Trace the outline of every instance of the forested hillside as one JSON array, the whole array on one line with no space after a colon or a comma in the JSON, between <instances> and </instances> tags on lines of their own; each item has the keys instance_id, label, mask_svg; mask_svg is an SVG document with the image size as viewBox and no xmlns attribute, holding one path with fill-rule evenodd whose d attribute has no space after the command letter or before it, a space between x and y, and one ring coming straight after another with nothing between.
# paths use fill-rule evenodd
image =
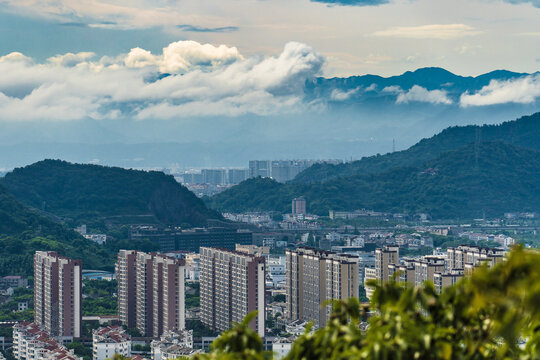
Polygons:
<instances>
[{"instance_id":1,"label":"forested hillside","mask_svg":"<svg viewBox=\"0 0 540 360\"><path fill-rule=\"evenodd\" d=\"M81 164L74 164L57 160L45 160L22 168L18 168L7 174L1 183L19 200L27 205L63 218L77 219L79 223L98 218L115 218L147 215L153 217L157 222L168 225L176 225L187 224L195 226L205 225L208 218L220 218L219 214L207 208L204 203L186 188L176 182L174 178L161 172L130 170L120 168Z\"/></svg>"},{"instance_id":2,"label":"forested hillside","mask_svg":"<svg viewBox=\"0 0 540 360\"><path fill-rule=\"evenodd\" d=\"M491 141L500 141L522 147L540 150L540 113L536 113L530 116L525 116L514 121L505 122L499 125L468 126L462 127L451 127L430 138L422 140L413 146L406 150L380 155L366 157L354 162L336 165L322 163L313 165L298 175L292 182L302 183L321 182L334 178L356 175L380 173L397 167L408 166L417 166L428 160L432 160L445 151L454 150L474 142Z\"/></svg>"},{"instance_id":3,"label":"forested hillside","mask_svg":"<svg viewBox=\"0 0 540 360\"><path fill-rule=\"evenodd\" d=\"M32 211L19 202L0 185L0 276L9 274L32 275L33 255L36 250L51 251L57 251L63 255L79 259L83 259L85 268L104 268L113 269L113 263L107 251L93 242L85 239L74 231L70 230L59 224Z\"/></svg>"},{"instance_id":4,"label":"forested hillside","mask_svg":"<svg viewBox=\"0 0 540 360\"><path fill-rule=\"evenodd\" d=\"M331 179L323 183L301 184L280 184L270 179L250 179L234 187L207 200L209 205L221 211L233 211L276 210L290 213L291 198L304 195L308 203L308 211L321 215L327 215L329 210L352 210L364 208L388 212L403 212L411 214L425 212L436 218L469 218L485 216L502 216L504 212L517 211L540 211L540 151L519 148L502 142L489 142L477 145L471 144L457 150L444 152L435 159L425 162L419 166L407 166L376 174L358 175Z\"/></svg>"}]
</instances>

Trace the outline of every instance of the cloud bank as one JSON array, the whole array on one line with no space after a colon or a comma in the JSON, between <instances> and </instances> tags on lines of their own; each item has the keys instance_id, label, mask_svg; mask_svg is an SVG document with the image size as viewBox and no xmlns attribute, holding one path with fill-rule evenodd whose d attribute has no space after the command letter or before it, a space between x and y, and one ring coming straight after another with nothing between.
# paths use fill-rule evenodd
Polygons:
<instances>
[{"instance_id":1,"label":"cloud bank","mask_svg":"<svg viewBox=\"0 0 540 360\"><path fill-rule=\"evenodd\" d=\"M492 80L489 84L476 93L472 94L466 93L462 94L460 98L460 104L462 107L475 106L482 106L509 103L529 104L535 102L540 96L540 73L535 75L527 76L522 78L505 81Z\"/></svg>"},{"instance_id":2,"label":"cloud bank","mask_svg":"<svg viewBox=\"0 0 540 360\"><path fill-rule=\"evenodd\" d=\"M189 41L180 41L169 44L159 56L140 48L132 49L128 54L112 58L105 57L94 60L95 53L71 53L55 56L42 63L37 63L20 53L13 53L0 57L0 71L3 75L0 79L0 121L51 120L59 121L89 118L98 119L133 118L138 119L165 119L198 116L236 116L246 114L264 115L298 111L305 106L302 102L303 84L320 73L325 60L309 46L293 42L286 44L280 55L266 58L258 57L244 58L235 47L217 46Z\"/></svg>"}]
</instances>

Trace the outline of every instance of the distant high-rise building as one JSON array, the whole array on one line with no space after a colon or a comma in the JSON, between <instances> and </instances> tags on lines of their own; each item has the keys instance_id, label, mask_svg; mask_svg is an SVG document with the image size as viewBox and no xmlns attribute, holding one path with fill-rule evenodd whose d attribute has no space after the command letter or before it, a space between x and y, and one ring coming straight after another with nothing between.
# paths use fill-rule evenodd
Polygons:
<instances>
[{"instance_id":1,"label":"distant high-rise building","mask_svg":"<svg viewBox=\"0 0 540 360\"><path fill-rule=\"evenodd\" d=\"M331 306L322 307L326 300L343 300L353 297L358 297L358 261L357 257L308 248L299 248L295 250L286 250L286 297L287 317L291 320L313 321L318 326L325 326L331 311Z\"/></svg>"},{"instance_id":2,"label":"distant high-rise building","mask_svg":"<svg viewBox=\"0 0 540 360\"><path fill-rule=\"evenodd\" d=\"M203 179L203 183L207 184L216 185L223 185L227 184L227 170L225 169L204 169L201 171Z\"/></svg>"},{"instance_id":3,"label":"distant high-rise building","mask_svg":"<svg viewBox=\"0 0 540 360\"><path fill-rule=\"evenodd\" d=\"M271 177L272 175L271 161L267 160L252 160L250 161L249 162L249 176L250 178L257 177Z\"/></svg>"},{"instance_id":4,"label":"distant high-rise building","mask_svg":"<svg viewBox=\"0 0 540 360\"><path fill-rule=\"evenodd\" d=\"M117 270L118 292L118 309L120 321L128 327L135 327L146 336L158 337L166 331L181 330L185 329L185 306L184 261L159 254L128 250L120 250L118 257Z\"/></svg>"},{"instance_id":5,"label":"distant high-rise building","mask_svg":"<svg viewBox=\"0 0 540 360\"><path fill-rule=\"evenodd\" d=\"M61 256L55 252L36 251L34 258L34 322L45 330L51 337L80 337L82 316L81 309L82 285L82 262Z\"/></svg>"},{"instance_id":6,"label":"distant high-rise building","mask_svg":"<svg viewBox=\"0 0 540 360\"><path fill-rule=\"evenodd\" d=\"M241 322L248 313L258 310L257 318L249 325L262 337L265 332L265 258L230 250L205 247L201 247L200 252L201 261L200 280L201 306L201 319L202 323L217 331L224 331L230 328L232 322Z\"/></svg>"},{"instance_id":7,"label":"distant high-rise building","mask_svg":"<svg viewBox=\"0 0 540 360\"><path fill-rule=\"evenodd\" d=\"M235 185L233 184L238 184L247 179L248 179L249 175L249 170L247 169L229 169L228 172L228 184Z\"/></svg>"},{"instance_id":8,"label":"distant high-rise building","mask_svg":"<svg viewBox=\"0 0 540 360\"><path fill-rule=\"evenodd\" d=\"M302 197L298 198L294 198L292 201L292 214L295 215L303 215L307 214L306 207L306 200Z\"/></svg>"}]
</instances>

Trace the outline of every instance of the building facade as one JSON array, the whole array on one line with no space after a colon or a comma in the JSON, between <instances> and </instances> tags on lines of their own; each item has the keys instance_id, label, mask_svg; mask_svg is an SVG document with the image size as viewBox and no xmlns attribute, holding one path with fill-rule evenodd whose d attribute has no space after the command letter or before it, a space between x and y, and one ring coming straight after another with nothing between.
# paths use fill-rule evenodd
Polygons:
<instances>
[{"instance_id":1,"label":"building facade","mask_svg":"<svg viewBox=\"0 0 540 360\"><path fill-rule=\"evenodd\" d=\"M306 202L305 198L301 197L299 198L294 198L292 201L292 214L295 215L303 215L307 214L306 209Z\"/></svg>"},{"instance_id":2,"label":"building facade","mask_svg":"<svg viewBox=\"0 0 540 360\"><path fill-rule=\"evenodd\" d=\"M121 250L118 255L117 269L118 291L118 305L120 322L129 327L136 327L143 335L151 337L158 337L166 331L175 330L183 330L185 326L185 261L160 254L143 252L131 250Z\"/></svg>"},{"instance_id":3,"label":"building facade","mask_svg":"<svg viewBox=\"0 0 540 360\"><path fill-rule=\"evenodd\" d=\"M331 306L321 307L328 300L345 300L351 297L358 297L358 258L350 255L338 254L325 251L307 248L298 248L297 250L286 250L286 295L287 317L292 321L314 321L316 326L324 326L331 311Z\"/></svg>"},{"instance_id":4,"label":"building facade","mask_svg":"<svg viewBox=\"0 0 540 360\"><path fill-rule=\"evenodd\" d=\"M81 310L82 284L82 262L61 256L54 252L37 251L34 256L34 323L41 327L52 337L80 337L82 316Z\"/></svg>"},{"instance_id":5,"label":"building facade","mask_svg":"<svg viewBox=\"0 0 540 360\"><path fill-rule=\"evenodd\" d=\"M265 331L265 259L254 255L230 250L205 247L201 247L200 253L201 259L200 284L201 300L201 320L204 324L217 331L224 331L230 328L232 322L241 322L248 313L258 310L257 318L249 325L263 338Z\"/></svg>"},{"instance_id":6,"label":"building facade","mask_svg":"<svg viewBox=\"0 0 540 360\"><path fill-rule=\"evenodd\" d=\"M93 345L93 360L99 360L112 359L115 354L118 354L125 357L131 357L131 344L132 346L131 338L121 326L109 326L107 327L101 328L94 330L92 335Z\"/></svg>"}]
</instances>

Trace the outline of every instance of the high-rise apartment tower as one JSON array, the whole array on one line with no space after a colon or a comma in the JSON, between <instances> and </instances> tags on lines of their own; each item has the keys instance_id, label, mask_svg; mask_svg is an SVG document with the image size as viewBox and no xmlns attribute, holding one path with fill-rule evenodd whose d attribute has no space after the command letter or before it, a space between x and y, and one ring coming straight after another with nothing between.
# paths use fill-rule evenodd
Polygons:
<instances>
[{"instance_id":1,"label":"high-rise apartment tower","mask_svg":"<svg viewBox=\"0 0 540 360\"><path fill-rule=\"evenodd\" d=\"M55 252L37 251L34 256L34 322L48 333L52 337L80 337L82 316L81 309L82 285L82 260L75 260L61 256Z\"/></svg>"},{"instance_id":2,"label":"high-rise apartment tower","mask_svg":"<svg viewBox=\"0 0 540 360\"><path fill-rule=\"evenodd\" d=\"M201 247L200 252L201 261L200 278L201 306L201 321L206 325L218 331L223 331L229 329L232 322L241 322L248 313L258 310L257 318L249 325L262 337L265 331L265 259L254 255L225 249Z\"/></svg>"}]
</instances>

